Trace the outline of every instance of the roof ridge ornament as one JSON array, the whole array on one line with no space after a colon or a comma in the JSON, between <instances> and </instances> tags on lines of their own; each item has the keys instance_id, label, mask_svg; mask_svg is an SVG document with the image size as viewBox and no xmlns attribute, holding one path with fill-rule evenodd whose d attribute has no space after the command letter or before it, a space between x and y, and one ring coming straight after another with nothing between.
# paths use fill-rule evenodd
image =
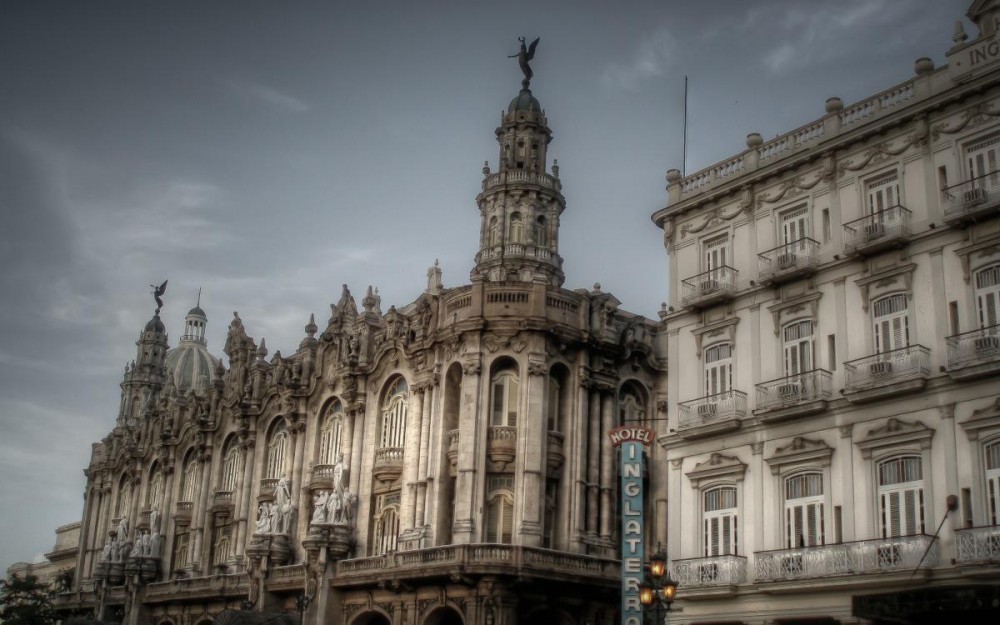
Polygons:
<instances>
[{"instance_id":1,"label":"roof ridge ornament","mask_svg":"<svg viewBox=\"0 0 1000 625\"><path fill-rule=\"evenodd\" d=\"M527 46L525 37L517 37L520 44L520 49L518 53L512 55L508 55L508 58L517 58L521 70L524 75L522 82L522 89L529 90L530 81L533 76L533 71L529 65L529 61L533 60L536 48L541 37L537 38Z\"/></svg>"}]
</instances>

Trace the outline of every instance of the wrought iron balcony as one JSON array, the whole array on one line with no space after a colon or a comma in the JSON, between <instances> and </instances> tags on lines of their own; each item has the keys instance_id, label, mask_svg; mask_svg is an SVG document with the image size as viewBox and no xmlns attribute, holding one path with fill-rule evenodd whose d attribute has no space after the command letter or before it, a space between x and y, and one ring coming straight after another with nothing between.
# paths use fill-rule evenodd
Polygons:
<instances>
[{"instance_id":1,"label":"wrought iron balcony","mask_svg":"<svg viewBox=\"0 0 1000 625\"><path fill-rule=\"evenodd\" d=\"M738 275L738 270L724 264L723 266L701 273L682 281L682 306L696 308L704 308L718 303L732 300L736 294L736 279Z\"/></svg>"},{"instance_id":2,"label":"wrought iron balcony","mask_svg":"<svg viewBox=\"0 0 1000 625\"><path fill-rule=\"evenodd\" d=\"M920 534L908 536L769 551L755 552L755 579L757 583L818 578L848 575L902 571L911 571L919 566L923 569L933 568L938 564L939 556L938 542L931 536Z\"/></svg>"},{"instance_id":3,"label":"wrought iron balcony","mask_svg":"<svg viewBox=\"0 0 1000 625\"><path fill-rule=\"evenodd\" d=\"M810 371L765 382L756 385L756 406L754 413L765 421L816 413L824 410L831 397L831 372L821 369Z\"/></svg>"},{"instance_id":4,"label":"wrought iron balcony","mask_svg":"<svg viewBox=\"0 0 1000 625\"><path fill-rule=\"evenodd\" d=\"M803 238L758 254L758 267L759 283L764 284L778 284L798 278L812 275L817 271L819 263L818 259L819 243L811 238Z\"/></svg>"},{"instance_id":5,"label":"wrought iron balcony","mask_svg":"<svg viewBox=\"0 0 1000 625\"><path fill-rule=\"evenodd\" d=\"M945 188L942 192L942 201L944 209L944 221L948 224L954 226L961 225L995 216L1000 212L1000 170L996 170L986 174L972 178L962 183Z\"/></svg>"},{"instance_id":6,"label":"wrought iron balcony","mask_svg":"<svg viewBox=\"0 0 1000 625\"><path fill-rule=\"evenodd\" d=\"M930 373L930 350L920 345L912 345L905 347L876 354L844 363L845 375L845 397L854 402L872 401L896 395L915 391L923 388Z\"/></svg>"},{"instance_id":7,"label":"wrought iron balcony","mask_svg":"<svg viewBox=\"0 0 1000 625\"><path fill-rule=\"evenodd\" d=\"M696 399L678 404L679 412L677 431L678 435L687 438L709 435L738 428L742 419L746 416L747 406L747 397L745 392L730 390L725 392Z\"/></svg>"},{"instance_id":8,"label":"wrought iron balcony","mask_svg":"<svg viewBox=\"0 0 1000 625\"><path fill-rule=\"evenodd\" d=\"M849 222L843 225L845 232L845 246L848 251L864 255L873 254L892 247L901 247L909 242L911 235L910 223L912 212L899 204Z\"/></svg>"},{"instance_id":9,"label":"wrought iron balcony","mask_svg":"<svg viewBox=\"0 0 1000 625\"><path fill-rule=\"evenodd\" d=\"M747 566L746 557L733 555L716 556L674 560L671 566L670 574L680 587L685 589L722 587L740 584L746 582L746 572Z\"/></svg>"},{"instance_id":10,"label":"wrought iron balcony","mask_svg":"<svg viewBox=\"0 0 1000 625\"><path fill-rule=\"evenodd\" d=\"M964 566L986 564L1000 564L1000 526L985 526L955 530L956 539L957 565Z\"/></svg>"},{"instance_id":11,"label":"wrought iron balcony","mask_svg":"<svg viewBox=\"0 0 1000 625\"><path fill-rule=\"evenodd\" d=\"M1000 373L1000 324L952 336L946 338L948 353L948 363L947 367L950 375L956 379L971 379L993 374Z\"/></svg>"}]
</instances>

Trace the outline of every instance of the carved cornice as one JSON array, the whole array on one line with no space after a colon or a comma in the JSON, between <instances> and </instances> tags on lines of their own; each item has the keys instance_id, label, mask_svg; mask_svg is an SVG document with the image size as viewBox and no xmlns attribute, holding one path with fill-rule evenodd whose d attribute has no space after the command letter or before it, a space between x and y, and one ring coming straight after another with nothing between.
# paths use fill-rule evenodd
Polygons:
<instances>
[{"instance_id":1,"label":"carved cornice","mask_svg":"<svg viewBox=\"0 0 1000 625\"><path fill-rule=\"evenodd\" d=\"M997 112L991 111L989 103L981 102L962 112L958 121L952 124L946 122L942 122L933 126L930 132L932 140L937 140L941 134L954 134L963 130L968 127L973 128L988 122L989 118L1000 117L1000 111Z\"/></svg>"},{"instance_id":2,"label":"carved cornice","mask_svg":"<svg viewBox=\"0 0 1000 625\"><path fill-rule=\"evenodd\" d=\"M693 329L691 332L695 339L696 347L696 356L700 357L702 353L702 347L705 337L710 339L723 334L727 335L730 342L735 342L735 335L736 327L740 321L740 317L733 317L709 324Z\"/></svg>"},{"instance_id":3,"label":"carved cornice","mask_svg":"<svg viewBox=\"0 0 1000 625\"><path fill-rule=\"evenodd\" d=\"M990 436L1000 431L1000 396L998 396L992 404L980 409L974 410L971 416L965 421L960 424L965 431L967 436L970 441L975 441L985 437Z\"/></svg>"},{"instance_id":4,"label":"carved cornice","mask_svg":"<svg viewBox=\"0 0 1000 625\"><path fill-rule=\"evenodd\" d=\"M972 244L955 250L956 255L960 258L963 274L963 278L966 284L970 283L971 279L971 274L972 258L975 257L980 260L988 261L996 256L1000 256L1000 235L994 234Z\"/></svg>"},{"instance_id":5,"label":"carved cornice","mask_svg":"<svg viewBox=\"0 0 1000 625\"><path fill-rule=\"evenodd\" d=\"M765 460L771 468L772 474L778 475L783 468L791 464L810 464L815 466L828 467L831 463L832 455L834 450L821 440L815 440L802 437L796 437L787 445L776 449L774 454Z\"/></svg>"},{"instance_id":6,"label":"carved cornice","mask_svg":"<svg viewBox=\"0 0 1000 625\"><path fill-rule=\"evenodd\" d=\"M767 308L771 312L773 324L773 331L775 336L780 336L781 320L782 315L790 316L809 308L809 318L815 321L818 316L818 302L822 295L818 290L785 300L781 300Z\"/></svg>"},{"instance_id":7,"label":"carved cornice","mask_svg":"<svg viewBox=\"0 0 1000 625\"><path fill-rule=\"evenodd\" d=\"M919 421L908 423L895 418L890 418L884 426L869 430L866 436L855 442L865 458L870 458L875 450L888 447L905 446L916 447L920 449L929 449L934 430L929 428Z\"/></svg>"},{"instance_id":8,"label":"carved cornice","mask_svg":"<svg viewBox=\"0 0 1000 625\"><path fill-rule=\"evenodd\" d=\"M710 480L725 479L740 481L744 479L747 465L734 456L727 456L717 453L712 453L709 459L704 462L695 465L694 469L685 474L696 488L700 488L702 484Z\"/></svg>"},{"instance_id":9,"label":"carved cornice","mask_svg":"<svg viewBox=\"0 0 1000 625\"><path fill-rule=\"evenodd\" d=\"M848 172L858 171L872 165L879 165L894 157L899 156L912 147L922 145L927 141L927 123L925 119L917 119L915 131L904 137L884 141L869 148L863 152L859 160L846 160L841 162L838 167L838 177L842 177ZM901 139L901 145L893 147L894 143Z\"/></svg>"},{"instance_id":10,"label":"carved cornice","mask_svg":"<svg viewBox=\"0 0 1000 625\"><path fill-rule=\"evenodd\" d=\"M875 272L871 275L854 280L861 292L862 308L867 313L869 306L872 288L879 289L884 289L897 283L902 279L903 287L908 297L912 295L912 277L917 266L914 262Z\"/></svg>"}]
</instances>

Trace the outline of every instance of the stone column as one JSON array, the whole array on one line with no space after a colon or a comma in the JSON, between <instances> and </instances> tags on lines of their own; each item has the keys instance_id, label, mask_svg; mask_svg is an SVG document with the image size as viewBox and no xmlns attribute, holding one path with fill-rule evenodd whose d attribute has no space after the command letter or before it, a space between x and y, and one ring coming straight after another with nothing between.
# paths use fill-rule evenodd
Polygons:
<instances>
[{"instance_id":1,"label":"stone column","mask_svg":"<svg viewBox=\"0 0 1000 625\"><path fill-rule=\"evenodd\" d=\"M194 545L190 552L190 561L196 565L200 558L202 566L202 572L209 572L211 565L208 554L208 547L211 543L211 537L208 538L208 546L205 542L206 531L210 525L210 517L208 510L210 497L212 457L211 448L207 448L198 459L201 464L201 484L198 498L192 516L192 529Z\"/></svg>"},{"instance_id":2,"label":"stone column","mask_svg":"<svg viewBox=\"0 0 1000 625\"><path fill-rule=\"evenodd\" d=\"M772 536L777 536L777 542L773 545L767 545L764 534L765 517L764 502L768 501L764 495L764 481L763 442L752 442L751 446L752 454L750 471L753 477L753 493L747 493L744 497L744 510L750 507L749 514L750 522L754 525L753 538L754 544L748 544L749 541L744 541L744 554L772 548L776 548L780 545L781 525L779 521L773 529Z\"/></svg>"},{"instance_id":3,"label":"stone column","mask_svg":"<svg viewBox=\"0 0 1000 625\"><path fill-rule=\"evenodd\" d=\"M545 446L547 438L547 426L544 411L545 384L547 371L544 354L529 354L527 391L526 402L527 410L518 428L524 428L523 433L519 432L517 457L522 468L520 489L517 494L521 499L521 518L517 529L523 546L540 546L542 537L545 466Z\"/></svg>"},{"instance_id":4,"label":"stone column","mask_svg":"<svg viewBox=\"0 0 1000 625\"><path fill-rule=\"evenodd\" d=\"M412 530L415 524L416 498L416 482L418 478L421 446L420 439L425 387L421 385L414 384L410 390L405 429L405 438L403 454L403 472L401 481L402 487L400 509L401 533Z\"/></svg>"},{"instance_id":5,"label":"stone column","mask_svg":"<svg viewBox=\"0 0 1000 625\"><path fill-rule=\"evenodd\" d=\"M590 538L594 538L598 535L599 519L599 488L601 436L601 416L600 393L593 387L589 393L587 462L587 506L586 533Z\"/></svg>"},{"instance_id":6,"label":"stone column","mask_svg":"<svg viewBox=\"0 0 1000 625\"><path fill-rule=\"evenodd\" d=\"M459 421L460 439L455 496L454 526L452 534L454 544L467 544L472 542L474 528L473 515L477 507L477 465L479 447L479 431L477 419L481 390L481 363L478 356L463 362L463 372Z\"/></svg>"},{"instance_id":7,"label":"stone column","mask_svg":"<svg viewBox=\"0 0 1000 625\"><path fill-rule=\"evenodd\" d=\"M253 438L240 443L243 450L243 477L241 484L238 508L236 510L237 520L236 545L235 553L237 557L244 556L247 539L248 515L250 514L253 473L255 442Z\"/></svg>"},{"instance_id":8,"label":"stone column","mask_svg":"<svg viewBox=\"0 0 1000 625\"><path fill-rule=\"evenodd\" d=\"M839 425L839 436L837 454L841 467L840 478L842 485L842 505L841 512L842 538L844 542L851 542L857 540L856 533L855 513L854 448L852 440L852 433L853 425Z\"/></svg>"},{"instance_id":9,"label":"stone column","mask_svg":"<svg viewBox=\"0 0 1000 625\"><path fill-rule=\"evenodd\" d=\"M573 413L574 418L570 420L572 424L567 433L567 466L564 470L566 476L567 490L572 490L568 504L563 510L573 512L568 536L571 548L581 546L580 537L586 532L587 468L587 421L588 417L589 379L581 376L576 409Z\"/></svg>"},{"instance_id":10,"label":"stone column","mask_svg":"<svg viewBox=\"0 0 1000 625\"><path fill-rule=\"evenodd\" d=\"M959 498L960 493L957 463L958 459L956 441L956 423L954 417L956 405L952 403L937 407L941 421L939 429L945 460L944 471L946 491L943 496L954 495ZM953 553L956 540L954 530L962 528L962 513L950 514L950 522L944 524L940 535L942 553ZM937 500L925 505L928 528L936 516L940 514L943 507L938 502L943 500L939 493Z\"/></svg>"},{"instance_id":11,"label":"stone column","mask_svg":"<svg viewBox=\"0 0 1000 625\"><path fill-rule=\"evenodd\" d=\"M417 490L414 526L423 528L426 524L425 516L430 455L430 424L432 417L432 409L435 392L435 386L429 385L425 388L425 394L420 422L420 440L419 463L417 473Z\"/></svg>"},{"instance_id":12,"label":"stone column","mask_svg":"<svg viewBox=\"0 0 1000 625\"><path fill-rule=\"evenodd\" d=\"M81 532L79 542L80 548L77 555L76 574L74 581L74 588L78 588L80 580L90 571L91 560L95 547L94 540L96 525L94 515L97 506L98 494L92 483L88 480L85 496L84 508L82 517Z\"/></svg>"},{"instance_id":13,"label":"stone column","mask_svg":"<svg viewBox=\"0 0 1000 625\"><path fill-rule=\"evenodd\" d=\"M161 563L159 576L161 580L169 579L169 570L166 563L170 562L169 556L171 555L173 546L173 526L171 522L173 509L173 487L175 468L171 462L163 468L165 475L163 493L160 506L158 524L161 537L159 554Z\"/></svg>"},{"instance_id":14,"label":"stone column","mask_svg":"<svg viewBox=\"0 0 1000 625\"><path fill-rule=\"evenodd\" d=\"M304 467L304 451L306 436L306 422L303 414L296 414L296 419L289 429L292 434L294 447L291 483L291 502L294 512L293 526L287 530L293 548L300 560L303 553L296 536L305 534L308 523L308 496L306 500L307 505L302 505L302 492L308 493L308 487L303 483Z\"/></svg>"},{"instance_id":15,"label":"stone column","mask_svg":"<svg viewBox=\"0 0 1000 625\"><path fill-rule=\"evenodd\" d=\"M601 497L600 506L600 535L602 539L611 540L613 525L616 520L613 514L615 507L614 497L617 472L615 465L615 453L609 442L605 441L605 433L612 429L616 421L614 412L615 406L613 388L604 388L601 397L601 429L598 441L600 448L601 465L600 476L600 493Z\"/></svg>"},{"instance_id":16,"label":"stone column","mask_svg":"<svg viewBox=\"0 0 1000 625\"><path fill-rule=\"evenodd\" d=\"M682 509L681 505L682 499L681 495L682 483L681 467L683 462L683 458L669 458L669 493L667 527L667 550L669 554L675 554L673 558L681 558L702 555L697 549L697 540L691 541L695 546L689 554L683 547L682 537L693 536L698 536L683 525L681 513ZM699 526L695 525L693 530L697 530Z\"/></svg>"}]
</instances>

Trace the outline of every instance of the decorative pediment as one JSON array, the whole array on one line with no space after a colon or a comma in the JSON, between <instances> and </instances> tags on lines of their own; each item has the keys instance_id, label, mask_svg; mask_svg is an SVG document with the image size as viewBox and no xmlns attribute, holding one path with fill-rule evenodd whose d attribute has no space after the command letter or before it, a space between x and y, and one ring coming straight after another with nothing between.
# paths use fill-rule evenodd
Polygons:
<instances>
[{"instance_id":1,"label":"decorative pediment","mask_svg":"<svg viewBox=\"0 0 1000 625\"><path fill-rule=\"evenodd\" d=\"M917 266L914 262L875 272L868 276L860 278L855 281L860 290L863 310L867 312L871 298L887 291L905 290L908 296L912 294L912 281L913 273Z\"/></svg>"},{"instance_id":2,"label":"decorative pediment","mask_svg":"<svg viewBox=\"0 0 1000 625\"><path fill-rule=\"evenodd\" d=\"M688 478L697 489L702 483L709 480L722 479L730 479L736 481L743 480L745 475L747 465L735 457L727 456L717 453L712 453L708 460L695 465L694 469L686 474Z\"/></svg>"},{"instance_id":3,"label":"decorative pediment","mask_svg":"<svg viewBox=\"0 0 1000 625\"><path fill-rule=\"evenodd\" d=\"M869 430L866 436L856 442L865 458L870 458L873 451L884 447L909 445L925 449L929 449L934 431L919 421L908 423L895 418L890 418L884 426Z\"/></svg>"},{"instance_id":4,"label":"decorative pediment","mask_svg":"<svg viewBox=\"0 0 1000 625\"><path fill-rule=\"evenodd\" d=\"M786 466L792 464L807 464L826 467L831 465L832 454L834 450L822 440L816 440L800 437L796 437L787 445L776 449L773 456L765 459L771 468L772 474L777 474Z\"/></svg>"},{"instance_id":5,"label":"decorative pediment","mask_svg":"<svg viewBox=\"0 0 1000 625\"><path fill-rule=\"evenodd\" d=\"M994 234L972 244L955 250L960 260L963 273L963 278L966 283L970 283L972 268L978 269L981 265L989 263L990 261L1000 259L1000 236Z\"/></svg>"},{"instance_id":6,"label":"decorative pediment","mask_svg":"<svg viewBox=\"0 0 1000 625\"><path fill-rule=\"evenodd\" d=\"M993 403L983 408L973 411L972 415L965 421L960 424L965 431L970 441L976 441L984 435L989 435L1000 429L1000 396L997 396Z\"/></svg>"},{"instance_id":7,"label":"decorative pediment","mask_svg":"<svg viewBox=\"0 0 1000 625\"><path fill-rule=\"evenodd\" d=\"M768 307L772 315L775 336L779 336L782 323L782 316L787 319L804 311L808 310L808 317L816 321L818 314L818 302L822 295L821 292L815 291L799 296L790 298L779 302Z\"/></svg>"},{"instance_id":8,"label":"decorative pediment","mask_svg":"<svg viewBox=\"0 0 1000 625\"><path fill-rule=\"evenodd\" d=\"M702 346L707 338L709 343L713 342L718 336L726 336L730 342L734 343L736 327L739 322L739 317L735 317L704 325L691 331L696 343L696 356L700 357L702 352Z\"/></svg>"}]
</instances>

